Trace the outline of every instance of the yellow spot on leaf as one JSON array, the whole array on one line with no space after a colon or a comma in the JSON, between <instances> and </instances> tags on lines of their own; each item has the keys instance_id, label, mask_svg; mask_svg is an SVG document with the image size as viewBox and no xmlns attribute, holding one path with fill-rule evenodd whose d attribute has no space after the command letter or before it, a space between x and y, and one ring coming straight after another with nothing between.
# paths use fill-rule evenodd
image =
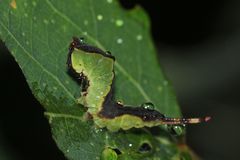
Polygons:
<instances>
[{"instance_id":1,"label":"yellow spot on leaf","mask_svg":"<svg viewBox=\"0 0 240 160\"><path fill-rule=\"evenodd\" d=\"M10 6L14 9L18 8L17 7L16 0L12 0L10 4Z\"/></svg>"}]
</instances>

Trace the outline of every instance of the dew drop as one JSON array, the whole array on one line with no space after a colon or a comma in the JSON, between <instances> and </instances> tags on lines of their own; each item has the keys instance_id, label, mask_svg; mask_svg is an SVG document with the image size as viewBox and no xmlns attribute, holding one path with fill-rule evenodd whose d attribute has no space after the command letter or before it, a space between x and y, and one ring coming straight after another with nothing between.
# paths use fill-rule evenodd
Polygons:
<instances>
[{"instance_id":1,"label":"dew drop","mask_svg":"<svg viewBox=\"0 0 240 160\"><path fill-rule=\"evenodd\" d=\"M51 19L51 23L54 24L55 24L55 20L53 19Z\"/></svg>"},{"instance_id":2,"label":"dew drop","mask_svg":"<svg viewBox=\"0 0 240 160\"><path fill-rule=\"evenodd\" d=\"M97 20L101 21L103 18L104 17L100 14L98 15L97 16Z\"/></svg>"},{"instance_id":3,"label":"dew drop","mask_svg":"<svg viewBox=\"0 0 240 160\"><path fill-rule=\"evenodd\" d=\"M23 16L28 17L28 14L26 13L23 14L25 15Z\"/></svg>"},{"instance_id":4,"label":"dew drop","mask_svg":"<svg viewBox=\"0 0 240 160\"><path fill-rule=\"evenodd\" d=\"M69 81L65 81L66 84L69 84Z\"/></svg>"},{"instance_id":5,"label":"dew drop","mask_svg":"<svg viewBox=\"0 0 240 160\"><path fill-rule=\"evenodd\" d=\"M117 103L118 104L122 106L123 106L123 101L122 100L118 100Z\"/></svg>"},{"instance_id":6,"label":"dew drop","mask_svg":"<svg viewBox=\"0 0 240 160\"><path fill-rule=\"evenodd\" d=\"M142 34L141 36L140 34L136 36L136 39L139 41L143 39Z\"/></svg>"},{"instance_id":7,"label":"dew drop","mask_svg":"<svg viewBox=\"0 0 240 160\"><path fill-rule=\"evenodd\" d=\"M107 0L108 3L112 3L112 0Z\"/></svg>"},{"instance_id":8,"label":"dew drop","mask_svg":"<svg viewBox=\"0 0 240 160\"><path fill-rule=\"evenodd\" d=\"M144 84L147 84L148 82L145 78L143 81Z\"/></svg>"},{"instance_id":9,"label":"dew drop","mask_svg":"<svg viewBox=\"0 0 240 160\"><path fill-rule=\"evenodd\" d=\"M84 42L84 38L82 37L80 37L79 40L82 45Z\"/></svg>"},{"instance_id":10,"label":"dew drop","mask_svg":"<svg viewBox=\"0 0 240 160\"><path fill-rule=\"evenodd\" d=\"M36 6L37 4L34 0L32 3L33 6Z\"/></svg>"},{"instance_id":11,"label":"dew drop","mask_svg":"<svg viewBox=\"0 0 240 160\"><path fill-rule=\"evenodd\" d=\"M26 41L26 44L29 45L29 41Z\"/></svg>"},{"instance_id":12,"label":"dew drop","mask_svg":"<svg viewBox=\"0 0 240 160\"><path fill-rule=\"evenodd\" d=\"M108 51L104 52L108 55L112 55L110 51Z\"/></svg>"},{"instance_id":13,"label":"dew drop","mask_svg":"<svg viewBox=\"0 0 240 160\"><path fill-rule=\"evenodd\" d=\"M100 92L101 95L103 95L103 92Z\"/></svg>"},{"instance_id":14,"label":"dew drop","mask_svg":"<svg viewBox=\"0 0 240 160\"><path fill-rule=\"evenodd\" d=\"M50 23L47 21L49 20L44 19L43 22L46 24Z\"/></svg>"},{"instance_id":15,"label":"dew drop","mask_svg":"<svg viewBox=\"0 0 240 160\"><path fill-rule=\"evenodd\" d=\"M176 136L180 136L183 135L185 126L183 125L177 125L171 126L173 125L168 125L168 129L170 132L172 134Z\"/></svg>"},{"instance_id":16,"label":"dew drop","mask_svg":"<svg viewBox=\"0 0 240 160\"><path fill-rule=\"evenodd\" d=\"M28 3L26 2L24 2L24 6L27 7L28 5Z\"/></svg>"},{"instance_id":17,"label":"dew drop","mask_svg":"<svg viewBox=\"0 0 240 160\"><path fill-rule=\"evenodd\" d=\"M36 20L37 19L35 15L33 18L33 20Z\"/></svg>"},{"instance_id":18,"label":"dew drop","mask_svg":"<svg viewBox=\"0 0 240 160\"><path fill-rule=\"evenodd\" d=\"M85 35L85 36L89 34L85 31L84 33L83 31L83 35Z\"/></svg>"},{"instance_id":19,"label":"dew drop","mask_svg":"<svg viewBox=\"0 0 240 160\"><path fill-rule=\"evenodd\" d=\"M119 19L118 18L115 22L116 26L120 27L123 26L124 23L123 20Z\"/></svg>"},{"instance_id":20,"label":"dew drop","mask_svg":"<svg viewBox=\"0 0 240 160\"><path fill-rule=\"evenodd\" d=\"M22 32L22 36L25 36L25 32Z\"/></svg>"},{"instance_id":21,"label":"dew drop","mask_svg":"<svg viewBox=\"0 0 240 160\"><path fill-rule=\"evenodd\" d=\"M132 147L133 145L131 143L127 146Z\"/></svg>"},{"instance_id":22,"label":"dew drop","mask_svg":"<svg viewBox=\"0 0 240 160\"><path fill-rule=\"evenodd\" d=\"M69 149L67 149L66 152L69 153Z\"/></svg>"},{"instance_id":23,"label":"dew drop","mask_svg":"<svg viewBox=\"0 0 240 160\"><path fill-rule=\"evenodd\" d=\"M157 89L160 93L162 90L162 86L158 86Z\"/></svg>"},{"instance_id":24,"label":"dew drop","mask_svg":"<svg viewBox=\"0 0 240 160\"><path fill-rule=\"evenodd\" d=\"M96 128L98 129L95 129L95 133L98 133L104 131L100 128Z\"/></svg>"},{"instance_id":25,"label":"dew drop","mask_svg":"<svg viewBox=\"0 0 240 160\"><path fill-rule=\"evenodd\" d=\"M144 103L140 106L143 107L144 109L153 110L154 110L154 107L153 103L149 102L145 102L147 103Z\"/></svg>"},{"instance_id":26,"label":"dew drop","mask_svg":"<svg viewBox=\"0 0 240 160\"><path fill-rule=\"evenodd\" d=\"M164 80L166 81L163 82L164 86L168 85L168 81Z\"/></svg>"},{"instance_id":27,"label":"dew drop","mask_svg":"<svg viewBox=\"0 0 240 160\"><path fill-rule=\"evenodd\" d=\"M88 23L88 20L84 20L84 25L88 25L89 21Z\"/></svg>"},{"instance_id":28,"label":"dew drop","mask_svg":"<svg viewBox=\"0 0 240 160\"><path fill-rule=\"evenodd\" d=\"M45 87L46 85L46 83L42 83L42 86Z\"/></svg>"},{"instance_id":29,"label":"dew drop","mask_svg":"<svg viewBox=\"0 0 240 160\"><path fill-rule=\"evenodd\" d=\"M117 41L118 44L122 44L123 42L124 41L120 38L118 38Z\"/></svg>"}]
</instances>

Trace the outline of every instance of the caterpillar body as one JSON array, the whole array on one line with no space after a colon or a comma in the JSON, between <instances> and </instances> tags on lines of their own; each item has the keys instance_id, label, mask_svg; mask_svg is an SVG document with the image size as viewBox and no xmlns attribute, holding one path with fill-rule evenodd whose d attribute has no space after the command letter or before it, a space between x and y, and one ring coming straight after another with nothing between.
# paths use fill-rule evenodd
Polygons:
<instances>
[{"instance_id":1,"label":"caterpillar body","mask_svg":"<svg viewBox=\"0 0 240 160\"><path fill-rule=\"evenodd\" d=\"M135 127L135 128L150 127L166 124L172 125L185 124L205 122L211 119L210 117L200 118L170 118L165 116L158 111L147 107L140 107L127 106L123 104L118 102L114 102L112 98L112 90L114 78L114 66L115 58L109 52L105 52L97 47L89 45L84 42L82 38L73 37L73 41L70 43L68 56L67 61L67 65L69 73L77 79L81 86L81 96L78 100L79 103L87 107L87 111L92 117L95 124L101 128L105 127L111 131L117 131L120 129L126 130ZM151 103L146 103L146 105L151 105Z\"/></svg>"}]
</instances>

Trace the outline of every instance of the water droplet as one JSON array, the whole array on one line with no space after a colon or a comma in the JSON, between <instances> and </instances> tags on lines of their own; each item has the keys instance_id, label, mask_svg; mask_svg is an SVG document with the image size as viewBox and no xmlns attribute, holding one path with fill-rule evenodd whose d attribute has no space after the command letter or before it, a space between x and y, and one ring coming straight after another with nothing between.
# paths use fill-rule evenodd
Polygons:
<instances>
[{"instance_id":1,"label":"water droplet","mask_svg":"<svg viewBox=\"0 0 240 160\"><path fill-rule=\"evenodd\" d=\"M46 85L46 83L42 83L42 86L45 87Z\"/></svg>"},{"instance_id":2,"label":"water droplet","mask_svg":"<svg viewBox=\"0 0 240 160\"><path fill-rule=\"evenodd\" d=\"M136 36L136 39L139 41L143 39L142 34L141 36L140 34Z\"/></svg>"},{"instance_id":3,"label":"water droplet","mask_svg":"<svg viewBox=\"0 0 240 160\"><path fill-rule=\"evenodd\" d=\"M80 43L84 43L84 38L82 37L79 38Z\"/></svg>"},{"instance_id":4,"label":"water droplet","mask_svg":"<svg viewBox=\"0 0 240 160\"><path fill-rule=\"evenodd\" d=\"M128 146L131 147L134 145L130 143Z\"/></svg>"},{"instance_id":5,"label":"water droplet","mask_svg":"<svg viewBox=\"0 0 240 160\"><path fill-rule=\"evenodd\" d=\"M99 99L100 97L101 96L96 96L96 99Z\"/></svg>"},{"instance_id":6,"label":"water droplet","mask_svg":"<svg viewBox=\"0 0 240 160\"><path fill-rule=\"evenodd\" d=\"M29 45L29 41L26 41L26 44Z\"/></svg>"},{"instance_id":7,"label":"water droplet","mask_svg":"<svg viewBox=\"0 0 240 160\"><path fill-rule=\"evenodd\" d=\"M28 17L28 14L26 13L23 14L25 15L23 16Z\"/></svg>"},{"instance_id":8,"label":"water droplet","mask_svg":"<svg viewBox=\"0 0 240 160\"><path fill-rule=\"evenodd\" d=\"M123 106L123 101L122 100L118 100L117 103L118 104L122 106Z\"/></svg>"},{"instance_id":9,"label":"water droplet","mask_svg":"<svg viewBox=\"0 0 240 160\"><path fill-rule=\"evenodd\" d=\"M162 90L162 86L158 86L157 89L160 93Z\"/></svg>"},{"instance_id":10,"label":"water droplet","mask_svg":"<svg viewBox=\"0 0 240 160\"><path fill-rule=\"evenodd\" d=\"M33 20L36 20L37 19L35 15L33 18Z\"/></svg>"},{"instance_id":11,"label":"water droplet","mask_svg":"<svg viewBox=\"0 0 240 160\"><path fill-rule=\"evenodd\" d=\"M154 110L154 107L153 103L149 102L145 102L147 103L144 103L140 106L143 107L144 109L153 110Z\"/></svg>"},{"instance_id":12,"label":"water droplet","mask_svg":"<svg viewBox=\"0 0 240 160\"><path fill-rule=\"evenodd\" d=\"M95 131L95 133L98 133L104 131L100 128L96 128Z\"/></svg>"},{"instance_id":13,"label":"water droplet","mask_svg":"<svg viewBox=\"0 0 240 160\"><path fill-rule=\"evenodd\" d=\"M25 36L25 32L22 32L22 36Z\"/></svg>"},{"instance_id":14,"label":"water droplet","mask_svg":"<svg viewBox=\"0 0 240 160\"><path fill-rule=\"evenodd\" d=\"M34 0L32 3L33 6L36 6L37 4Z\"/></svg>"},{"instance_id":15,"label":"water droplet","mask_svg":"<svg viewBox=\"0 0 240 160\"><path fill-rule=\"evenodd\" d=\"M163 82L164 86L168 85L168 81L164 80L166 81Z\"/></svg>"},{"instance_id":16,"label":"water droplet","mask_svg":"<svg viewBox=\"0 0 240 160\"><path fill-rule=\"evenodd\" d=\"M177 125L171 126L173 125L168 125L168 129L170 133L174 135L179 136L183 135L184 133L185 126L183 125Z\"/></svg>"},{"instance_id":17,"label":"water droplet","mask_svg":"<svg viewBox=\"0 0 240 160\"><path fill-rule=\"evenodd\" d=\"M24 6L27 7L28 5L28 3L26 2L24 2Z\"/></svg>"},{"instance_id":18,"label":"water droplet","mask_svg":"<svg viewBox=\"0 0 240 160\"><path fill-rule=\"evenodd\" d=\"M123 26L124 23L123 20L119 19L118 18L115 22L116 26L120 27Z\"/></svg>"},{"instance_id":19,"label":"water droplet","mask_svg":"<svg viewBox=\"0 0 240 160\"><path fill-rule=\"evenodd\" d=\"M143 81L144 84L147 84L148 82L145 78Z\"/></svg>"},{"instance_id":20,"label":"water droplet","mask_svg":"<svg viewBox=\"0 0 240 160\"><path fill-rule=\"evenodd\" d=\"M112 55L110 51L108 51L104 52L108 55Z\"/></svg>"},{"instance_id":21,"label":"water droplet","mask_svg":"<svg viewBox=\"0 0 240 160\"><path fill-rule=\"evenodd\" d=\"M50 23L47 21L49 20L44 19L43 22L46 24Z\"/></svg>"},{"instance_id":22,"label":"water droplet","mask_svg":"<svg viewBox=\"0 0 240 160\"><path fill-rule=\"evenodd\" d=\"M112 0L107 0L108 3L112 3Z\"/></svg>"},{"instance_id":23,"label":"water droplet","mask_svg":"<svg viewBox=\"0 0 240 160\"><path fill-rule=\"evenodd\" d=\"M66 151L68 154L69 150L69 149L67 149Z\"/></svg>"},{"instance_id":24,"label":"water droplet","mask_svg":"<svg viewBox=\"0 0 240 160\"><path fill-rule=\"evenodd\" d=\"M51 19L51 23L54 24L55 24L55 20L53 19Z\"/></svg>"},{"instance_id":25,"label":"water droplet","mask_svg":"<svg viewBox=\"0 0 240 160\"><path fill-rule=\"evenodd\" d=\"M118 44L122 44L123 42L124 41L120 38L118 38L117 41Z\"/></svg>"},{"instance_id":26,"label":"water droplet","mask_svg":"<svg viewBox=\"0 0 240 160\"><path fill-rule=\"evenodd\" d=\"M103 92L100 92L101 95L103 95Z\"/></svg>"},{"instance_id":27,"label":"water droplet","mask_svg":"<svg viewBox=\"0 0 240 160\"><path fill-rule=\"evenodd\" d=\"M84 34L85 36L89 34L87 32L83 32L83 36Z\"/></svg>"},{"instance_id":28,"label":"water droplet","mask_svg":"<svg viewBox=\"0 0 240 160\"><path fill-rule=\"evenodd\" d=\"M100 14L98 15L97 16L97 20L101 21L103 18L104 17Z\"/></svg>"},{"instance_id":29,"label":"water droplet","mask_svg":"<svg viewBox=\"0 0 240 160\"><path fill-rule=\"evenodd\" d=\"M84 20L84 25L88 25L89 21L88 23L88 20Z\"/></svg>"}]
</instances>

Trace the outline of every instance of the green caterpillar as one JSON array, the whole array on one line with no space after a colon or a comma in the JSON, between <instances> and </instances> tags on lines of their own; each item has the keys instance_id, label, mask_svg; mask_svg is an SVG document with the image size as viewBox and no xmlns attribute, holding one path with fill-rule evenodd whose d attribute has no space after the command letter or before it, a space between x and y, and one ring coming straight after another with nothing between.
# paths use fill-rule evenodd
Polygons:
<instances>
[{"instance_id":1,"label":"green caterpillar","mask_svg":"<svg viewBox=\"0 0 240 160\"><path fill-rule=\"evenodd\" d=\"M78 100L78 102L88 108L87 112L91 115L96 125L102 128L105 127L111 131L117 131L120 129L127 130L134 127L137 128L147 127L151 127L166 124L174 125L181 124L197 123L209 121L210 117L200 118L172 118L166 117L159 112L148 107L151 106L151 103L146 103L145 106L139 107L126 106L118 102L114 102L112 99L112 89L114 77L114 66L115 58L109 52L105 52L98 48L84 43L83 38L79 39L73 36L73 40L70 45L69 48L67 63L69 73L77 79L81 86L82 90L82 96Z\"/></svg>"}]
</instances>

